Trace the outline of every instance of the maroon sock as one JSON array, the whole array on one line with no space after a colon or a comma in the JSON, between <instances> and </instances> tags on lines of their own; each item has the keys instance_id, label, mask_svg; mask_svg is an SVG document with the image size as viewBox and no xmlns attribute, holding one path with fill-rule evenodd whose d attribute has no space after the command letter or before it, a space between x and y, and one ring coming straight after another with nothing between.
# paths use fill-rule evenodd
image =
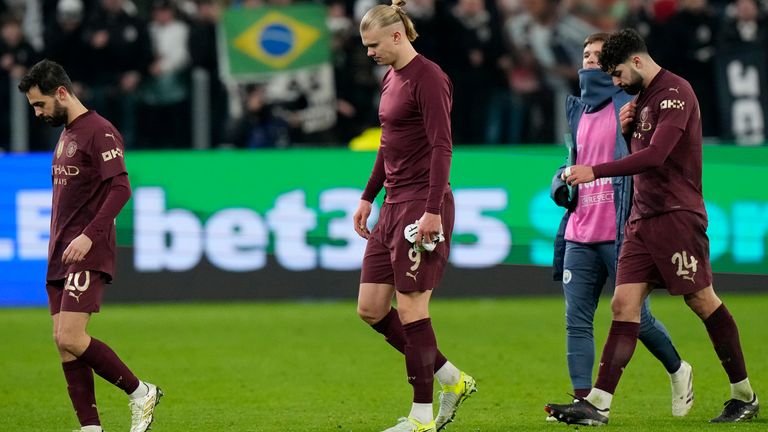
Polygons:
<instances>
[{"instance_id":1,"label":"maroon sock","mask_svg":"<svg viewBox=\"0 0 768 432\"><path fill-rule=\"evenodd\" d=\"M129 394L136 390L139 384L139 380L122 361L110 347L95 338L91 338L91 342L84 352L78 358L88 365L101 377Z\"/></svg>"},{"instance_id":2,"label":"maroon sock","mask_svg":"<svg viewBox=\"0 0 768 432\"><path fill-rule=\"evenodd\" d=\"M607 340L605 344L600 362L600 365L595 387L612 394L614 393L624 369L630 361L636 346L640 327L639 323L619 321L612 321L612 323Z\"/></svg>"},{"instance_id":3,"label":"maroon sock","mask_svg":"<svg viewBox=\"0 0 768 432\"><path fill-rule=\"evenodd\" d=\"M414 392L413 403L432 403L433 398L434 369L437 350L436 340L429 317L421 320L402 325L406 339L405 354L407 374L409 383L413 386Z\"/></svg>"},{"instance_id":4,"label":"maroon sock","mask_svg":"<svg viewBox=\"0 0 768 432\"><path fill-rule=\"evenodd\" d=\"M379 333L385 336L385 340L398 351L405 355L405 347L406 343L404 331L397 310L393 307L384 318L370 326ZM438 370L447 362L447 358L438 350L436 355L434 373Z\"/></svg>"},{"instance_id":5,"label":"maroon sock","mask_svg":"<svg viewBox=\"0 0 768 432\"><path fill-rule=\"evenodd\" d=\"M575 396L580 398L584 398L590 393L591 389L592 388L587 388L589 389L574 389L574 394Z\"/></svg>"},{"instance_id":6,"label":"maroon sock","mask_svg":"<svg viewBox=\"0 0 768 432\"><path fill-rule=\"evenodd\" d=\"M90 366L78 359L61 363L62 365L69 395L81 426L96 425L100 425L99 415L96 406L93 372Z\"/></svg>"},{"instance_id":7,"label":"maroon sock","mask_svg":"<svg viewBox=\"0 0 768 432\"><path fill-rule=\"evenodd\" d=\"M736 383L742 381L747 378L747 373L742 350L740 344L739 333L735 322L724 303L707 318L703 321L722 365L726 372L731 383Z\"/></svg>"}]
</instances>

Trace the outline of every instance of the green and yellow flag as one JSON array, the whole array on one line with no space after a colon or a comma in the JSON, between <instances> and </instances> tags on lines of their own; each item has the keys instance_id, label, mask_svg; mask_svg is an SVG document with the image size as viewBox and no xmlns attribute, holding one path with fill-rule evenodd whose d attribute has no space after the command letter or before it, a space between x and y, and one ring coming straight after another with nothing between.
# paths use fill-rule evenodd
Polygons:
<instances>
[{"instance_id":1,"label":"green and yellow flag","mask_svg":"<svg viewBox=\"0 0 768 432\"><path fill-rule=\"evenodd\" d=\"M221 22L220 43L226 45L219 51L227 56L222 63L227 75L236 80L251 79L280 72L296 70L325 64L330 61L329 33L325 24L326 6L314 4L300 4L281 7L264 7L252 9L231 9L226 11Z\"/></svg>"}]
</instances>

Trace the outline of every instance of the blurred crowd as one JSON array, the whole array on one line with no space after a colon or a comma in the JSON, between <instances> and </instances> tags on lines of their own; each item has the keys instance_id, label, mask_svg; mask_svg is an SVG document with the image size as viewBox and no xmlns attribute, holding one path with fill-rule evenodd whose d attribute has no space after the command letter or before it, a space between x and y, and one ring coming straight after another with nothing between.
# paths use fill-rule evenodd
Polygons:
<instances>
[{"instance_id":1,"label":"blurred crowd","mask_svg":"<svg viewBox=\"0 0 768 432\"><path fill-rule=\"evenodd\" d=\"M210 141L214 147L281 147L297 145L344 145L367 128L378 126L377 105L383 68L372 64L361 44L357 26L361 17L378 0L326 0L336 92L337 125L325 132L303 133L300 124L305 101L279 102L268 100L261 84L233 86L220 79L216 27L225 8L254 8L292 4L295 0L0 0L0 148L9 149L11 83L37 61L46 57L61 63L72 77L79 98L113 122L123 133L128 149L190 148L191 139L191 77L194 70L208 71L210 79ZM561 96L578 91L577 72L581 65L583 41L588 34L630 26L646 36L652 56L663 66L690 80L700 100L705 136L719 137L714 60L718 52L747 43L768 51L768 25L761 0L410 0L406 7L420 35L414 45L419 52L438 63L452 79L454 87L453 130L455 144L553 143L559 141L556 125L562 120ZM49 150L59 133L46 130L40 122L31 120L29 138L31 150Z\"/></svg>"}]
</instances>

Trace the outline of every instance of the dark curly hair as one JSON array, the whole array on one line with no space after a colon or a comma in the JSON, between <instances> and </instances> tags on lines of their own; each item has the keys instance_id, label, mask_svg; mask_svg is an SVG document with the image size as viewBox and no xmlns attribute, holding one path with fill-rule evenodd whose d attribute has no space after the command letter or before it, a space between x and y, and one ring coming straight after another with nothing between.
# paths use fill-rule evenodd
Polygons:
<instances>
[{"instance_id":1,"label":"dark curly hair","mask_svg":"<svg viewBox=\"0 0 768 432\"><path fill-rule=\"evenodd\" d=\"M72 84L69 77L61 65L48 59L44 59L33 66L23 77L18 85L18 89L23 93L27 93L32 87L37 86L43 95L52 96L60 86L64 86L71 95L73 92Z\"/></svg>"},{"instance_id":2,"label":"dark curly hair","mask_svg":"<svg viewBox=\"0 0 768 432\"><path fill-rule=\"evenodd\" d=\"M642 37L638 32L633 29L624 29L612 34L605 42L599 57L601 68L604 72L611 73L616 67L629 59L633 54L642 53L648 53L647 47Z\"/></svg>"}]
</instances>

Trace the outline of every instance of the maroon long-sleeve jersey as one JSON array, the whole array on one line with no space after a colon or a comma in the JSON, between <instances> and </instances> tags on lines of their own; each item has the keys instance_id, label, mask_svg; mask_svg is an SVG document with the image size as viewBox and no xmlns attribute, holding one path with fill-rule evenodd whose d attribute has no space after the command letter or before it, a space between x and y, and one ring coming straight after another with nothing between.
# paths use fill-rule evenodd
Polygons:
<instances>
[{"instance_id":1,"label":"maroon long-sleeve jersey","mask_svg":"<svg viewBox=\"0 0 768 432\"><path fill-rule=\"evenodd\" d=\"M439 215L444 193L449 186L449 176L452 153L450 114L452 102L452 83L439 66L418 54L412 61L399 70L389 69L384 77L379 110L379 116L382 128L381 144L372 173L362 197L365 201L373 201L383 186L386 190L386 203L396 203L420 199L427 199L425 211Z\"/></svg>"}]
</instances>

